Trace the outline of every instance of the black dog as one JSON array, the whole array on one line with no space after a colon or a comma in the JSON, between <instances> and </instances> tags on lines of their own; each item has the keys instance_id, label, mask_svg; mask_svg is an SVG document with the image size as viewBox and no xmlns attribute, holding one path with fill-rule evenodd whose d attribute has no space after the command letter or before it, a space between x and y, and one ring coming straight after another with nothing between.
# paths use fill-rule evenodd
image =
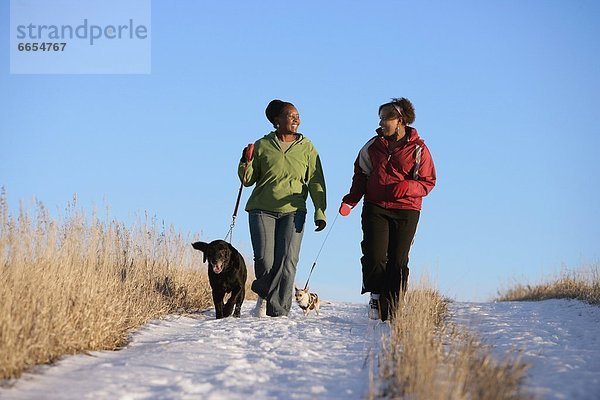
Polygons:
<instances>
[{"instance_id":1,"label":"black dog","mask_svg":"<svg viewBox=\"0 0 600 400\"><path fill-rule=\"evenodd\" d=\"M242 256L232 245L225 241L221 240L216 240L209 243L199 241L192 244L193 248L203 252L204 258L204 262L208 262L208 273L217 319L228 317L233 313L233 317L240 317L240 309L245 297L245 287L247 276L247 270L245 262ZM232 293L226 304L222 303L226 293Z\"/></svg>"}]
</instances>

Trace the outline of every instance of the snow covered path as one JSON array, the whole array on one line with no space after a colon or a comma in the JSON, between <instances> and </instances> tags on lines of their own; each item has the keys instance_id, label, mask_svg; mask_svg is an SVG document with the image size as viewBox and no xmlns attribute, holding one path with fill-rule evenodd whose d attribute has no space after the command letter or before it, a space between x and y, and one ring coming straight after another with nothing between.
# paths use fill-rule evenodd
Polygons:
<instances>
[{"instance_id":1,"label":"snow covered path","mask_svg":"<svg viewBox=\"0 0 600 400\"><path fill-rule=\"evenodd\" d=\"M242 310L242 319L214 320L214 311L195 318L171 316L163 320L152 321L134 334L128 347L116 352L92 352L92 356L82 355L67 357L51 366L42 366L22 377L10 388L0 387L0 399L276 399L362 399L368 390L370 363L378 356L380 335L389 333L389 325L368 321L366 304L331 303L323 305L321 317L311 313L306 319L295 304L289 318L255 318L248 316L253 302L247 302ZM497 356L502 359L508 351L521 349L524 360L532 364L525 386L540 399L600 399L600 308L575 301L551 300L540 302L479 303L452 303L452 322L465 326L492 346Z\"/></svg>"},{"instance_id":2,"label":"snow covered path","mask_svg":"<svg viewBox=\"0 0 600 400\"><path fill-rule=\"evenodd\" d=\"M68 357L51 367L41 367L41 373L27 374L10 390L0 389L0 398L21 399L47 398L49 393L53 399L310 399L361 399L368 391L370 357L378 348L375 332L387 329L387 325L367 321L366 304L323 304L319 318L312 311L306 319L295 305L289 317L260 319L248 316L253 305L248 302L243 306L241 319L214 320L214 311L200 318L170 316L164 320L153 321L134 334L131 343L123 350L116 352L94 352L92 357L83 355Z\"/></svg>"},{"instance_id":3,"label":"snow covered path","mask_svg":"<svg viewBox=\"0 0 600 400\"><path fill-rule=\"evenodd\" d=\"M531 364L525 384L537 398L548 399L600 399L600 307L573 300L548 300L537 302L465 303L452 303L453 322L466 326L486 343L493 346L495 356L500 359L512 350L522 350L522 360Z\"/></svg>"}]
</instances>

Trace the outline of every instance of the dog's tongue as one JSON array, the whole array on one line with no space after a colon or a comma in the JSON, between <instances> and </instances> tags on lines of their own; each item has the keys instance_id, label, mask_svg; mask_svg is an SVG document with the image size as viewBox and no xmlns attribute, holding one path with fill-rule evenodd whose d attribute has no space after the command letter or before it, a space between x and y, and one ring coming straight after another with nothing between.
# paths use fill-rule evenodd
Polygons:
<instances>
[{"instance_id":1,"label":"dog's tongue","mask_svg":"<svg viewBox=\"0 0 600 400\"><path fill-rule=\"evenodd\" d=\"M213 265L213 272L216 272L214 273L219 274L221 271L222 273L222 266L217 265Z\"/></svg>"}]
</instances>

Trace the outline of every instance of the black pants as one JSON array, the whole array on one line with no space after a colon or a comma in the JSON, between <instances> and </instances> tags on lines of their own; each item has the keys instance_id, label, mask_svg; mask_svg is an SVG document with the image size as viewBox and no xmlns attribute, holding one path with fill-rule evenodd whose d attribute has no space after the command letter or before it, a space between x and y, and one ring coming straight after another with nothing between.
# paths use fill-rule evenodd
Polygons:
<instances>
[{"instance_id":1,"label":"black pants","mask_svg":"<svg viewBox=\"0 0 600 400\"><path fill-rule=\"evenodd\" d=\"M401 210L385 209L370 203L364 203L362 214L362 221L363 239L361 246L363 255L361 259L363 280L362 292L378 293L390 304L396 304L399 299L399 295L407 290L409 270L408 264L409 260L409 253L417 227L420 212L415 210Z\"/></svg>"}]
</instances>

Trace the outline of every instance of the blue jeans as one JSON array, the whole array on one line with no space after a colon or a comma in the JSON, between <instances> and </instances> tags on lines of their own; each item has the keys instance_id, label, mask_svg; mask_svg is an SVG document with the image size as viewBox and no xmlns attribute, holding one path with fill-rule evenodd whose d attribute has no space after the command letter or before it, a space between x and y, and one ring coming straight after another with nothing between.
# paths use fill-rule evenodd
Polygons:
<instances>
[{"instance_id":1,"label":"blue jeans","mask_svg":"<svg viewBox=\"0 0 600 400\"><path fill-rule=\"evenodd\" d=\"M306 211L298 211L290 213L281 213L258 210L251 210L249 214L249 223L251 239L254 253L254 266L256 279L252 284L252 290L267 301L267 316L287 316L291 308L296 272L306 215Z\"/></svg>"}]
</instances>

